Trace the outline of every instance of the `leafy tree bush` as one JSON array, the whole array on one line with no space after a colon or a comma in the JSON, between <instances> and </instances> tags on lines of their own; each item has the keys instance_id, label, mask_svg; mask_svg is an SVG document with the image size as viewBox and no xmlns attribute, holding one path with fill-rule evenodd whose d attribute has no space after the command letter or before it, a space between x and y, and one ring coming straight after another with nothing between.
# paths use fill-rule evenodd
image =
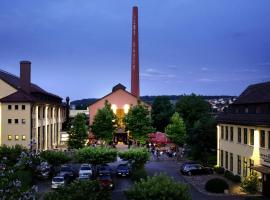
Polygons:
<instances>
[{"instance_id":1,"label":"leafy tree bush","mask_svg":"<svg viewBox=\"0 0 270 200\"><path fill-rule=\"evenodd\" d=\"M54 166L59 166L59 165L67 163L70 159L70 157L69 157L63 152L59 151L55 151L47 150L48 151L43 151L40 153L40 157L45 160L50 164Z\"/></svg>"},{"instance_id":2,"label":"leafy tree bush","mask_svg":"<svg viewBox=\"0 0 270 200\"><path fill-rule=\"evenodd\" d=\"M71 128L69 132L69 134L68 147L71 149L76 149L84 147L86 143L88 137L88 133L86 123L86 118L85 114L80 113L78 114L77 114L71 124Z\"/></svg>"},{"instance_id":3,"label":"leafy tree bush","mask_svg":"<svg viewBox=\"0 0 270 200\"><path fill-rule=\"evenodd\" d=\"M147 177L147 173L144 167L139 167L141 168L134 168L131 174L131 180L134 181L140 181L142 179L146 179Z\"/></svg>"},{"instance_id":4,"label":"leafy tree bush","mask_svg":"<svg viewBox=\"0 0 270 200\"><path fill-rule=\"evenodd\" d=\"M187 138L185 125L183 120L177 112L175 112L171 118L171 122L165 129L165 131L168 136L172 141L174 143L180 146L183 146L186 141L186 136Z\"/></svg>"},{"instance_id":5,"label":"leafy tree bush","mask_svg":"<svg viewBox=\"0 0 270 200\"><path fill-rule=\"evenodd\" d=\"M218 178L213 178L215 179L211 179L206 183L205 188L208 192L217 193L224 193L224 189L225 190L229 189L229 185L228 184L225 180Z\"/></svg>"},{"instance_id":6,"label":"leafy tree bush","mask_svg":"<svg viewBox=\"0 0 270 200\"><path fill-rule=\"evenodd\" d=\"M140 144L145 144L147 139L148 139L148 134L155 131L151 124L152 124L150 116L150 113L145 105L139 104L138 105L131 107L128 112L124 119L124 123L126 124L126 129L130 131L134 139L140 142Z\"/></svg>"},{"instance_id":7,"label":"leafy tree bush","mask_svg":"<svg viewBox=\"0 0 270 200\"><path fill-rule=\"evenodd\" d=\"M128 200L155 200L160 199L167 200L172 199L191 200L191 196L187 185L180 183L176 182L171 178L165 175L159 175L157 176L149 177L148 176L146 180L142 179L138 182L134 182L136 183L128 190L124 192Z\"/></svg>"},{"instance_id":8,"label":"leafy tree bush","mask_svg":"<svg viewBox=\"0 0 270 200\"><path fill-rule=\"evenodd\" d=\"M55 191L51 192L45 194L44 199L45 200L76 200L109 200L111 199L110 194L108 190L102 190L98 182L96 181L83 181L79 182L74 182L69 185L66 187L62 187Z\"/></svg>"},{"instance_id":9,"label":"leafy tree bush","mask_svg":"<svg viewBox=\"0 0 270 200\"><path fill-rule=\"evenodd\" d=\"M111 141L112 141L113 132L114 132L116 128L116 124L117 120L116 116L111 108L111 105L107 102L109 101L105 101L104 107L101 110L100 108L94 118L93 123L91 127L92 132L93 132L96 137L97 138L106 141L107 143Z\"/></svg>"},{"instance_id":10,"label":"leafy tree bush","mask_svg":"<svg viewBox=\"0 0 270 200\"><path fill-rule=\"evenodd\" d=\"M230 180L234 182L239 183L241 182L241 177L237 175L235 175L230 171L226 170L224 174L224 178L225 177Z\"/></svg>"},{"instance_id":11,"label":"leafy tree bush","mask_svg":"<svg viewBox=\"0 0 270 200\"><path fill-rule=\"evenodd\" d=\"M241 183L241 187L247 192L251 193L252 194L257 192L258 191L259 183L259 179L257 174L255 174L257 173L253 174L245 178L243 182Z\"/></svg>"},{"instance_id":12,"label":"leafy tree bush","mask_svg":"<svg viewBox=\"0 0 270 200\"><path fill-rule=\"evenodd\" d=\"M117 151L114 149L102 147L84 147L86 148L79 149L76 154L76 156L79 162L92 163L90 164L96 165L103 164L115 161L117 156Z\"/></svg>"},{"instance_id":13,"label":"leafy tree bush","mask_svg":"<svg viewBox=\"0 0 270 200\"><path fill-rule=\"evenodd\" d=\"M124 160L129 161L133 163L133 167L136 168L142 168L146 162L150 159L150 154L147 150L146 148L134 148L132 149L127 150L129 151L119 152L118 153L119 157Z\"/></svg>"},{"instance_id":14,"label":"leafy tree bush","mask_svg":"<svg viewBox=\"0 0 270 200\"><path fill-rule=\"evenodd\" d=\"M170 118L172 115L174 110L173 106L170 101L168 97L164 96L157 96L154 100L152 105L151 114L153 125L158 131L164 132L165 128L169 123L170 122Z\"/></svg>"},{"instance_id":15,"label":"leafy tree bush","mask_svg":"<svg viewBox=\"0 0 270 200\"><path fill-rule=\"evenodd\" d=\"M0 146L0 158L2 161L0 162L3 162L9 166L14 166L12 165L16 164L17 160L23 151L24 152L28 152L28 150L22 146L20 145L16 145L11 147L4 145L2 146ZM4 159L5 158L7 159Z\"/></svg>"},{"instance_id":16,"label":"leafy tree bush","mask_svg":"<svg viewBox=\"0 0 270 200\"><path fill-rule=\"evenodd\" d=\"M225 173L225 169L223 167L219 166L216 165L216 167L215 165L213 169L214 171L215 172L218 174L224 174Z\"/></svg>"}]
</instances>

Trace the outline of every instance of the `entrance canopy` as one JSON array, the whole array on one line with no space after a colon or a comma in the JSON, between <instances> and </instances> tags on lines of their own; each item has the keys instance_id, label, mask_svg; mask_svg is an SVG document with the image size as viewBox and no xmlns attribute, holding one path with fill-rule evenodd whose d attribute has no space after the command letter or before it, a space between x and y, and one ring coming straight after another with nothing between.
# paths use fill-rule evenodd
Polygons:
<instances>
[{"instance_id":1,"label":"entrance canopy","mask_svg":"<svg viewBox=\"0 0 270 200\"><path fill-rule=\"evenodd\" d=\"M157 133L152 133L148 134L149 140L149 142L160 144L166 144L171 143L170 139L167 137L165 133L159 132L155 132Z\"/></svg>"},{"instance_id":2,"label":"entrance canopy","mask_svg":"<svg viewBox=\"0 0 270 200\"><path fill-rule=\"evenodd\" d=\"M261 165L254 165L256 166L251 166L250 168L256 171L260 172L264 174L270 174L270 167L268 167Z\"/></svg>"}]
</instances>

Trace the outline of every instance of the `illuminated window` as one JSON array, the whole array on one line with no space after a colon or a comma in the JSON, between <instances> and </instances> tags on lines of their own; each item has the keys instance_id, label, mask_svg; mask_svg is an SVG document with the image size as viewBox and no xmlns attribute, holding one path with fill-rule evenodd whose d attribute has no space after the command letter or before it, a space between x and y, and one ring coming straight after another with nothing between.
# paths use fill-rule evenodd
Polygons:
<instances>
[{"instance_id":1,"label":"illuminated window","mask_svg":"<svg viewBox=\"0 0 270 200\"><path fill-rule=\"evenodd\" d=\"M254 129L250 129L250 145L254 145Z\"/></svg>"},{"instance_id":2,"label":"illuminated window","mask_svg":"<svg viewBox=\"0 0 270 200\"><path fill-rule=\"evenodd\" d=\"M19 140L19 136L17 135L15 135L15 140Z\"/></svg>"},{"instance_id":3,"label":"illuminated window","mask_svg":"<svg viewBox=\"0 0 270 200\"><path fill-rule=\"evenodd\" d=\"M114 103L113 105L112 103L111 108L116 115L116 113L117 107Z\"/></svg>"},{"instance_id":4,"label":"illuminated window","mask_svg":"<svg viewBox=\"0 0 270 200\"><path fill-rule=\"evenodd\" d=\"M254 165L254 160L250 159L249 162L250 167L249 165L250 172L250 176L252 174L254 174L254 170L252 168Z\"/></svg>"},{"instance_id":5,"label":"illuminated window","mask_svg":"<svg viewBox=\"0 0 270 200\"><path fill-rule=\"evenodd\" d=\"M129 110L130 106L127 104L125 104L124 107L124 113L127 114Z\"/></svg>"},{"instance_id":6,"label":"illuminated window","mask_svg":"<svg viewBox=\"0 0 270 200\"><path fill-rule=\"evenodd\" d=\"M22 140L26 140L26 136L24 135L22 135Z\"/></svg>"},{"instance_id":7,"label":"illuminated window","mask_svg":"<svg viewBox=\"0 0 270 200\"><path fill-rule=\"evenodd\" d=\"M12 105L8 105L8 110L11 110L12 109Z\"/></svg>"},{"instance_id":8,"label":"illuminated window","mask_svg":"<svg viewBox=\"0 0 270 200\"><path fill-rule=\"evenodd\" d=\"M238 143L241 143L241 128L238 128Z\"/></svg>"},{"instance_id":9,"label":"illuminated window","mask_svg":"<svg viewBox=\"0 0 270 200\"><path fill-rule=\"evenodd\" d=\"M27 120L23 119L21 120L22 124L25 124L27 122L25 121Z\"/></svg>"},{"instance_id":10,"label":"illuminated window","mask_svg":"<svg viewBox=\"0 0 270 200\"><path fill-rule=\"evenodd\" d=\"M260 132L260 147L264 148L265 146L265 132L266 131L262 130Z\"/></svg>"},{"instance_id":11,"label":"illuminated window","mask_svg":"<svg viewBox=\"0 0 270 200\"><path fill-rule=\"evenodd\" d=\"M8 140L12 140L12 136L10 135L8 135Z\"/></svg>"}]
</instances>

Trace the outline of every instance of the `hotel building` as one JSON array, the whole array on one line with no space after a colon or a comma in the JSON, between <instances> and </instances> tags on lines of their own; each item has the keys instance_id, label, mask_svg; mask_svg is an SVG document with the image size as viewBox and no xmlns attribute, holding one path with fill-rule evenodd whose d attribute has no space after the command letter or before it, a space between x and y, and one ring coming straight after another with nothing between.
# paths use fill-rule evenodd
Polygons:
<instances>
[{"instance_id":1,"label":"hotel building","mask_svg":"<svg viewBox=\"0 0 270 200\"><path fill-rule=\"evenodd\" d=\"M58 96L50 93L44 90L31 82L31 63L28 61L20 61L20 78L14 75L4 71L0 70L0 145L12 146L18 144L31 149L39 151L56 148L60 143L60 134L62 130L62 126L65 121L66 116L65 111L66 110L62 103L62 99Z\"/></svg>"},{"instance_id":2,"label":"hotel building","mask_svg":"<svg viewBox=\"0 0 270 200\"><path fill-rule=\"evenodd\" d=\"M218 121L217 130L217 162L218 166L221 166L237 175L241 176L242 180L251 174L256 172L261 178L261 190L263 194L269 196L270 194L270 117L270 82L260 83L261 84L250 85L237 99L234 103L230 105L228 111L220 115L217 120Z\"/></svg>"}]
</instances>

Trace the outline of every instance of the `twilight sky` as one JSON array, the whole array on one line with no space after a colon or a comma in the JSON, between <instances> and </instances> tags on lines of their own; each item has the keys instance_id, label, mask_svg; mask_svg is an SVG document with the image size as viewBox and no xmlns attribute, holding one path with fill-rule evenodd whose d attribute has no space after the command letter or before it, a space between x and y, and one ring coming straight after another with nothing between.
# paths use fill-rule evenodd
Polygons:
<instances>
[{"instance_id":1,"label":"twilight sky","mask_svg":"<svg viewBox=\"0 0 270 200\"><path fill-rule=\"evenodd\" d=\"M130 89L131 37L131 17L133 5L138 5L139 9L140 75L141 95L188 94L192 92L205 95L239 95L249 84L270 81L270 0L253 1L249 0L136 0L48 0L44 1L30 0L0 0L0 68L19 76L19 60L28 60L32 61L32 81L47 90L63 97L70 96L71 100L93 97L101 97L107 94L115 84L120 82Z\"/></svg>"}]
</instances>

